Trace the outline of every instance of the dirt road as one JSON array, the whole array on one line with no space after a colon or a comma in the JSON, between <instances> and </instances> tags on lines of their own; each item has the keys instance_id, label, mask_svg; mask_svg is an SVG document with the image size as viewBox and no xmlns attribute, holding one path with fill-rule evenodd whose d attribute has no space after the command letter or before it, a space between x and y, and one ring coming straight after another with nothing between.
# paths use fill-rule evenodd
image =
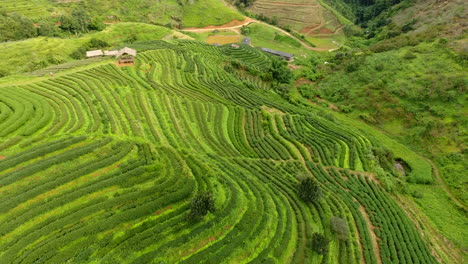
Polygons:
<instances>
[{"instance_id":1,"label":"dirt road","mask_svg":"<svg viewBox=\"0 0 468 264\"><path fill-rule=\"evenodd\" d=\"M188 28L182 29L182 31L193 32L200 32L198 33L209 32L215 30L227 30L238 29L242 27L242 26L246 26L253 23L259 23L273 28L294 39L299 42L302 46L309 50L320 51L320 52L327 51L332 51L328 49L327 49L311 47L300 39L296 37L288 32L280 28L266 23L258 20L253 19L249 17L245 17L245 20L234 23L231 22L227 24L218 26L209 26L201 28Z\"/></svg>"}]
</instances>

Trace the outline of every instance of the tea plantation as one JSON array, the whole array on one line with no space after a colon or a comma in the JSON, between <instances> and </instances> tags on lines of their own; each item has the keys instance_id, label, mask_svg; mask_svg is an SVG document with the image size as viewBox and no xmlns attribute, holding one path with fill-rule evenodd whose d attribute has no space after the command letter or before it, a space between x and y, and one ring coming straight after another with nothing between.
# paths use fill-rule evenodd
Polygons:
<instances>
[{"instance_id":1,"label":"tea plantation","mask_svg":"<svg viewBox=\"0 0 468 264\"><path fill-rule=\"evenodd\" d=\"M20 85L0 87L0 263L437 263L428 244L406 214L384 190L373 172L378 166L371 150L380 144L352 127L322 117L310 106L290 103L271 90L271 84L240 70L232 70L232 62L262 72L270 66L272 58L256 49L246 46L236 49L226 46L217 47L195 42L179 40L147 42L133 45L140 51L135 66L119 68L111 62L88 69ZM188 221L191 201L198 193L212 193L216 209L197 222ZM322 189L323 197L319 202L307 203L300 199L297 192L299 177L313 177ZM311 248L313 233L321 233L331 240L327 254L321 256ZM345 220L348 230L345 238L338 238L329 221L335 216Z\"/></svg>"}]
</instances>

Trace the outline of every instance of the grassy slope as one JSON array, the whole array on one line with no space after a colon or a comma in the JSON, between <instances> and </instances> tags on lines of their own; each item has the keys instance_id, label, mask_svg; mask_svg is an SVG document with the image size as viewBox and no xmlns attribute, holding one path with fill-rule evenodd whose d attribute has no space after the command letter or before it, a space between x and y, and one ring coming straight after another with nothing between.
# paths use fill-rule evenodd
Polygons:
<instances>
[{"instance_id":1,"label":"grassy slope","mask_svg":"<svg viewBox=\"0 0 468 264\"><path fill-rule=\"evenodd\" d=\"M60 1L56 2L40 0L27 1L23 0L18 1L6 0L1 0L0 3L4 6L3 10L10 12L17 12L33 19L38 19L51 16L57 17L64 13L68 12L76 6L83 6L91 15L105 21L140 22L163 25L170 24L174 26L187 27L201 27L211 25L219 25L227 23L235 19L243 20L243 16L237 11L226 6L222 0L208 0L186 1L166 0L162 1L146 0L129 0L125 1L113 0L104 0Z\"/></svg>"},{"instance_id":2,"label":"grassy slope","mask_svg":"<svg viewBox=\"0 0 468 264\"><path fill-rule=\"evenodd\" d=\"M256 47L264 47L282 51L292 53L297 55L308 52L301 44L291 37L287 36L271 27L261 24L255 23L248 26L249 32L250 32L248 36L251 37L252 45Z\"/></svg>"},{"instance_id":3,"label":"grassy slope","mask_svg":"<svg viewBox=\"0 0 468 264\"><path fill-rule=\"evenodd\" d=\"M193 2L193 4L188 4L184 5L183 10L183 27L201 27L209 25L222 25L227 23L233 20L243 20L244 18L240 13L235 10L230 8L221 0L198 0Z\"/></svg>"},{"instance_id":4,"label":"grassy slope","mask_svg":"<svg viewBox=\"0 0 468 264\"><path fill-rule=\"evenodd\" d=\"M139 23L119 23L110 26L101 32L84 35L80 37L66 39L60 38L46 38L42 37L20 41L5 43L0 43L1 49L5 51L5 58L0 63L0 69L11 74L15 74L32 71L36 69L43 68L49 65L57 64L73 60L69 55L80 46L92 38L96 38L104 40L113 46L124 45L129 36L127 32L131 32L140 41L153 40L162 38L172 31L163 27Z\"/></svg>"},{"instance_id":5,"label":"grassy slope","mask_svg":"<svg viewBox=\"0 0 468 264\"><path fill-rule=\"evenodd\" d=\"M0 11L11 12L15 12L28 17L33 18L38 18L43 17L48 15L49 13L47 9L52 7L48 1L44 0L0 0Z\"/></svg>"},{"instance_id":6,"label":"grassy slope","mask_svg":"<svg viewBox=\"0 0 468 264\"><path fill-rule=\"evenodd\" d=\"M289 1L257 1L248 9L253 13L258 15L262 14L270 18L276 18L280 26L288 26L293 30L302 34L311 42L319 48L330 49L334 49L339 47L345 41L345 37L341 28L345 25L352 23L329 5L323 1L313 1L291 0Z\"/></svg>"}]
</instances>

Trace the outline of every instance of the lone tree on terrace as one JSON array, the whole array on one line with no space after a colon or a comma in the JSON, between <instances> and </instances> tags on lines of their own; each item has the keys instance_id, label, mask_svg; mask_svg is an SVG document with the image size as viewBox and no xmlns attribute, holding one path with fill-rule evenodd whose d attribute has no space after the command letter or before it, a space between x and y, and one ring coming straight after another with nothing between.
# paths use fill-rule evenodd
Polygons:
<instances>
[{"instance_id":1,"label":"lone tree on terrace","mask_svg":"<svg viewBox=\"0 0 468 264\"><path fill-rule=\"evenodd\" d=\"M337 235L338 239L344 241L348 239L348 237L349 231L348 226L345 220L339 217L335 216L333 216L330 220L331 226L333 230Z\"/></svg>"},{"instance_id":2,"label":"lone tree on terrace","mask_svg":"<svg viewBox=\"0 0 468 264\"><path fill-rule=\"evenodd\" d=\"M200 220L201 219L210 212L214 212L215 211L214 200L211 194L209 193L201 193L194 197L192 201L191 200L191 204L190 208L191 210L188 216L189 220L194 221Z\"/></svg>"},{"instance_id":3,"label":"lone tree on terrace","mask_svg":"<svg viewBox=\"0 0 468 264\"><path fill-rule=\"evenodd\" d=\"M310 177L305 177L301 179L300 180L298 186L298 191L299 197L305 201L306 202L315 202L319 201L323 194L317 182Z\"/></svg>"},{"instance_id":4,"label":"lone tree on terrace","mask_svg":"<svg viewBox=\"0 0 468 264\"><path fill-rule=\"evenodd\" d=\"M324 255L328 252L328 247L330 240L328 239L323 235L319 233L314 233L312 236L312 249L319 254Z\"/></svg>"}]
</instances>

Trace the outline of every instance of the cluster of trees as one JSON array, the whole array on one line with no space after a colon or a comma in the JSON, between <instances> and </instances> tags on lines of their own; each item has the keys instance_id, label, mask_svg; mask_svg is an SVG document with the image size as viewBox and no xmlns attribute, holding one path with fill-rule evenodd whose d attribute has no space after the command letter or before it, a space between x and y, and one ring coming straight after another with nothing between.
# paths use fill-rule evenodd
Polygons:
<instances>
[{"instance_id":1,"label":"cluster of trees","mask_svg":"<svg viewBox=\"0 0 468 264\"><path fill-rule=\"evenodd\" d=\"M71 33L74 34L84 33L97 30L98 31L102 30L106 27L103 22L96 18L91 18L89 14L83 9L74 9L71 13L62 15L58 20L49 18L37 21L33 21L29 18L16 13L12 13L0 12L0 42L20 40L40 36L53 37L57 37Z\"/></svg>"},{"instance_id":2,"label":"cluster of trees","mask_svg":"<svg viewBox=\"0 0 468 264\"><path fill-rule=\"evenodd\" d=\"M32 21L26 17L19 14L13 13L9 14L2 12L4 13L0 13L0 42L19 40L33 37L37 36L38 33Z\"/></svg>"},{"instance_id":3,"label":"cluster of trees","mask_svg":"<svg viewBox=\"0 0 468 264\"><path fill-rule=\"evenodd\" d=\"M250 6L254 3L255 0L235 0L231 2L238 8L242 10Z\"/></svg>"},{"instance_id":4,"label":"cluster of trees","mask_svg":"<svg viewBox=\"0 0 468 264\"><path fill-rule=\"evenodd\" d=\"M84 9L74 9L70 15L65 15L61 16L59 21L60 23L60 28L65 31L76 34L80 33L84 33L95 30L99 31L104 29L105 25L102 21L96 18L92 18Z\"/></svg>"},{"instance_id":5,"label":"cluster of trees","mask_svg":"<svg viewBox=\"0 0 468 264\"><path fill-rule=\"evenodd\" d=\"M85 58L86 51L96 49L102 49L110 46L110 44L105 41L99 39L93 38L91 40L81 46L69 55L73 58L76 59L81 59Z\"/></svg>"}]
</instances>

